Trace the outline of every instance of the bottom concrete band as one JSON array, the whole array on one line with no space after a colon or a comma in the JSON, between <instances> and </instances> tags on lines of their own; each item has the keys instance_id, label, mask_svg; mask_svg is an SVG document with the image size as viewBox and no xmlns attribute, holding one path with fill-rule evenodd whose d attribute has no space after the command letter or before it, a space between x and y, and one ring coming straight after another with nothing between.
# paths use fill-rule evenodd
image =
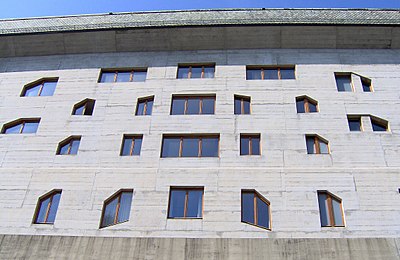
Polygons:
<instances>
[{"instance_id":1,"label":"bottom concrete band","mask_svg":"<svg viewBox=\"0 0 400 260\"><path fill-rule=\"evenodd\" d=\"M0 259L122 259L126 258L133 259L308 259L338 259L342 260L349 259L400 259L400 238L341 238L267 239L233 238L128 238L94 237L48 236L0 235Z\"/></svg>"}]
</instances>

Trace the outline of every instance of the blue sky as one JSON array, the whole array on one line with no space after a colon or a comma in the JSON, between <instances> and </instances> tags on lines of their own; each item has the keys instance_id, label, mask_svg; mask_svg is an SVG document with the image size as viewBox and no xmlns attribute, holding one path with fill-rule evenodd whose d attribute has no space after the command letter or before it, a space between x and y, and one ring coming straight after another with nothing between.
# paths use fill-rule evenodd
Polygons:
<instances>
[{"instance_id":1,"label":"blue sky","mask_svg":"<svg viewBox=\"0 0 400 260\"><path fill-rule=\"evenodd\" d=\"M11 18L50 16L103 13L114 12L128 12L141 11L164 10L177 10L198 9L221 8L320 8L400 8L400 0L168 0L71 0L0 0L0 19Z\"/></svg>"}]
</instances>

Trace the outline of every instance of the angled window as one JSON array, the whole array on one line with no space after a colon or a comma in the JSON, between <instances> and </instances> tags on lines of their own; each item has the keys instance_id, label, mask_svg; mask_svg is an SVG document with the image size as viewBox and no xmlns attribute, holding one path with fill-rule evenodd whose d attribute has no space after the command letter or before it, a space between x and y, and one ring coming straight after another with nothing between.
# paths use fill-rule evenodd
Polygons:
<instances>
[{"instance_id":1,"label":"angled window","mask_svg":"<svg viewBox=\"0 0 400 260\"><path fill-rule=\"evenodd\" d=\"M260 155L260 134L241 134L240 137L240 155Z\"/></svg>"},{"instance_id":2,"label":"angled window","mask_svg":"<svg viewBox=\"0 0 400 260\"><path fill-rule=\"evenodd\" d=\"M101 74L99 79L99 83L120 82L142 82L146 80L147 72L147 68L136 68L134 69L107 69L101 70Z\"/></svg>"},{"instance_id":3,"label":"angled window","mask_svg":"<svg viewBox=\"0 0 400 260\"><path fill-rule=\"evenodd\" d=\"M122 156L136 156L140 155L141 148L143 135L124 135L120 154Z\"/></svg>"},{"instance_id":4,"label":"angled window","mask_svg":"<svg viewBox=\"0 0 400 260\"><path fill-rule=\"evenodd\" d=\"M307 153L310 154L329 154L329 151L328 142L317 135L306 135L306 139Z\"/></svg>"},{"instance_id":5,"label":"angled window","mask_svg":"<svg viewBox=\"0 0 400 260\"><path fill-rule=\"evenodd\" d=\"M79 147L81 138L81 136L71 136L59 143L56 155L76 155L78 152Z\"/></svg>"},{"instance_id":6,"label":"angled window","mask_svg":"<svg viewBox=\"0 0 400 260\"><path fill-rule=\"evenodd\" d=\"M362 126L361 120L361 116L351 115L349 115L347 116L348 120L349 130L352 131L363 131Z\"/></svg>"},{"instance_id":7,"label":"angled window","mask_svg":"<svg viewBox=\"0 0 400 260\"><path fill-rule=\"evenodd\" d=\"M249 80L278 80L295 79L295 66L291 65L285 65L283 66L247 66L246 69L246 79Z\"/></svg>"},{"instance_id":8,"label":"angled window","mask_svg":"<svg viewBox=\"0 0 400 260\"><path fill-rule=\"evenodd\" d=\"M206 95L208 96L172 96L171 115L189 115L210 114L214 114L215 108L215 96Z\"/></svg>"},{"instance_id":9,"label":"angled window","mask_svg":"<svg viewBox=\"0 0 400 260\"><path fill-rule=\"evenodd\" d=\"M154 96L149 96L151 97L140 98L137 100L137 104L136 111L135 115L151 115L152 113L152 109L154 100Z\"/></svg>"},{"instance_id":10,"label":"angled window","mask_svg":"<svg viewBox=\"0 0 400 260\"><path fill-rule=\"evenodd\" d=\"M27 118L25 119L19 119L5 124L2 129L2 134L19 134L32 133L36 133L39 125L40 119L41 118Z\"/></svg>"},{"instance_id":11,"label":"angled window","mask_svg":"<svg viewBox=\"0 0 400 260\"><path fill-rule=\"evenodd\" d=\"M202 64L198 65L178 65L178 69L177 78L180 79L184 79L205 78L214 78L215 70L215 64Z\"/></svg>"},{"instance_id":12,"label":"angled window","mask_svg":"<svg viewBox=\"0 0 400 260\"><path fill-rule=\"evenodd\" d=\"M163 136L162 149L161 158L171 157L219 157L219 135L207 135L203 136L193 135L182 135L180 136Z\"/></svg>"},{"instance_id":13,"label":"angled window","mask_svg":"<svg viewBox=\"0 0 400 260\"><path fill-rule=\"evenodd\" d=\"M335 78L338 92L352 92L353 90L353 86L351 77L351 73L335 73Z\"/></svg>"},{"instance_id":14,"label":"angled window","mask_svg":"<svg viewBox=\"0 0 400 260\"><path fill-rule=\"evenodd\" d=\"M133 189L124 189L120 190L105 201L103 207L100 228L102 228L124 222L129 221L133 193Z\"/></svg>"},{"instance_id":15,"label":"angled window","mask_svg":"<svg viewBox=\"0 0 400 260\"><path fill-rule=\"evenodd\" d=\"M28 84L24 86L23 91L22 89L21 97L28 96L53 96L58 80L58 78L43 78L39 80Z\"/></svg>"},{"instance_id":16,"label":"angled window","mask_svg":"<svg viewBox=\"0 0 400 260\"><path fill-rule=\"evenodd\" d=\"M246 96L242 96L236 95L234 97L234 114L238 115L241 114L250 114L250 104L251 98Z\"/></svg>"},{"instance_id":17,"label":"angled window","mask_svg":"<svg viewBox=\"0 0 400 260\"><path fill-rule=\"evenodd\" d=\"M255 190L241 190L241 222L253 225L270 230L271 228L270 206L270 202Z\"/></svg>"},{"instance_id":18,"label":"angled window","mask_svg":"<svg viewBox=\"0 0 400 260\"><path fill-rule=\"evenodd\" d=\"M62 190L54 190L44 195L39 198L35 212L33 223L38 224L52 224L54 223L61 195Z\"/></svg>"},{"instance_id":19,"label":"angled window","mask_svg":"<svg viewBox=\"0 0 400 260\"><path fill-rule=\"evenodd\" d=\"M374 132L382 132L389 131L388 121L385 120L374 116L370 116L372 127L372 128Z\"/></svg>"},{"instance_id":20,"label":"angled window","mask_svg":"<svg viewBox=\"0 0 400 260\"><path fill-rule=\"evenodd\" d=\"M344 221L342 204L342 200L336 196L326 191L317 191L320 215L321 227L344 227Z\"/></svg>"},{"instance_id":21,"label":"angled window","mask_svg":"<svg viewBox=\"0 0 400 260\"><path fill-rule=\"evenodd\" d=\"M175 187L171 187L170 191L169 202L168 214L168 218L182 218L201 219L203 214L203 200L204 188L202 187L187 188Z\"/></svg>"},{"instance_id":22,"label":"angled window","mask_svg":"<svg viewBox=\"0 0 400 260\"><path fill-rule=\"evenodd\" d=\"M95 100L91 99L86 99L74 105L72 113L72 115L92 115L93 113L94 108L95 104Z\"/></svg>"},{"instance_id":23,"label":"angled window","mask_svg":"<svg viewBox=\"0 0 400 260\"><path fill-rule=\"evenodd\" d=\"M318 112L318 102L306 96L302 96L300 97L296 97L296 103L297 113L313 113Z\"/></svg>"},{"instance_id":24,"label":"angled window","mask_svg":"<svg viewBox=\"0 0 400 260\"><path fill-rule=\"evenodd\" d=\"M363 90L363 92L373 92L372 83L371 79L366 78L364 77L360 77Z\"/></svg>"}]
</instances>

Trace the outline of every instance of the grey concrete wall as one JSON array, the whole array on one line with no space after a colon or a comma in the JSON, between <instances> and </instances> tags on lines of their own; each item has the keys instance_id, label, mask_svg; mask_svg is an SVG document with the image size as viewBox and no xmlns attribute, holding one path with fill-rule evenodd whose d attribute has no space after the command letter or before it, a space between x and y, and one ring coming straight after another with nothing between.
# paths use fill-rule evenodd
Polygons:
<instances>
[{"instance_id":1,"label":"grey concrete wall","mask_svg":"<svg viewBox=\"0 0 400 260\"><path fill-rule=\"evenodd\" d=\"M398 115L400 86L400 52L395 50L322 50L265 49L257 50L200 51L192 52L154 52L30 57L0 59L0 125L21 117L42 117L37 134L0 135L0 233L8 234L138 237L274 238L315 238L400 237L400 195L397 190L400 186L400 119ZM210 133L220 133L220 158L160 158L162 133ZM204 217L199 220L166 219L169 186L204 186ZM255 189L271 202L272 232L241 223L240 189ZM135 189L129 222L98 230L103 201L122 187ZM184 116L169 116L172 94L195 94L216 93L216 115ZM346 225L344 228L320 228L316 190L327 190L342 198ZM296 64L297 80L273 81L245 81L245 65ZM31 224L38 197L53 189L63 189L57 216L54 225ZM97 84L100 68L148 67L147 82ZM378 133L368 129L360 133L349 132L346 114L373 114L389 121L391 131ZM333 72L353 72L371 78L375 93L364 93L358 81L355 93L338 93L336 88ZM216 75L214 79L176 80L177 63L216 62ZM42 77L60 77L53 97L19 97L23 85ZM262 155L252 157L239 155L239 133L261 133ZM144 134L141 155L137 157L120 157L119 152L123 134ZM307 155L304 134L318 134L330 141L331 155ZM77 156L56 156L57 143L71 135L83 135ZM320 112L313 114L296 114L295 96L307 95L319 101ZM252 99L252 115L233 116L233 94L249 95ZM70 116L73 105L86 98L94 98L96 102L93 117ZM137 97L155 95L153 116L134 116Z\"/></svg>"}]
</instances>

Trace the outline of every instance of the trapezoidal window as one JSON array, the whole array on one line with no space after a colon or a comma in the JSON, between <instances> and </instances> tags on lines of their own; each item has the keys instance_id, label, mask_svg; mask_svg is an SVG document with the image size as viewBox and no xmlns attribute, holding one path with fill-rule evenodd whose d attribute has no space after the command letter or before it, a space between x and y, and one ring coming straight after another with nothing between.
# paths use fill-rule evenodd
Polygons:
<instances>
[{"instance_id":1,"label":"trapezoidal window","mask_svg":"<svg viewBox=\"0 0 400 260\"><path fill-rule=\"evenodd\" d=\"M170 191L169 202L168 214L168 218L180 218L189 219L187 218L195 219L202 218L203 212L203 200L204 188L202 187L187 188L175 187L171 187Z\"/></svg>"},{"instance_id":2,"label":"trapezoidal window","mask_svg":"<svg viewBox=\"0 0 400 260\"><path fill-rule=\"evenodd\" d=\"M178 65L178 69L177 76L178 79L185 79L206 78L214 78L215 72L215 64L202 64L198 65Z\"/></svg>"},{"instance_id":3,"label":"trapezoidal window","mask_svg":"<svg viewBox=\"0 0 400 260\"><path fill-rule=\"evenodd\" d=\"M151 115L152 113L152 109L154 100L154 96L149 96L151 97L140 98L137 100L137 104L136 111L135 115Z\"/></svg>"},{"instance_id":4,"label":"trapezoidal window","mask_svg":"<svg viewBox=\"0 0 400 260\"><path fill-rule=\"evenodd\" d=\"M362 77L360 76L362 88L363 88L363 92L373 92L372 84L372 80L368 78Z\"/></svg>"},{"instance_id":5,"label":"trapezoidal window","mask_svg":"<svg viewBox=\"0 0 400 260\"><path fill-rule=\"evenodd\" d=\"M146 80L147 72L147 68L136 68L134 69L105 69L101 70L100 78L99 79L99 83L121 82L142 82Z\"/></svg>"},{"instance_id":6,"label":"trapezoidal window","mask_svg":"<svg viewBox=\"0 0 400 260\"><path fill-rule=\"evenodd\" d=\"M203 136L193 135L185 135L183 136L163 136L162 149L161 158L173 157L219 157L219 135L207 135Z\"/></svg>"},{"instance_id":7,"label":"trapezoidal window","mask_svg":"<svg viewBox=\"0 0 400 260\"><path fill-rule=\"evenodd\" d=\"M270 206L270 202L255 190L241 190L241 222L253 225L270 230L271 228Z\"/></svg>"},{"instance_id":8,"label":"trapezoidal window","mask_svg":"<svg viewBox=\"0 0 400 260\"><path fill-rule=\"evenodd\" d=\"M385 120L374 116L370 116L371 124L372 124L372 128L374 132L384 132L389 131L389 125L388 121Z\"/></svg>"},{"instance_id":9,"label":"trapezoidal window","mask_svg":"<svg viewBox=\"0 0 400 260\"><path fill-rule=\"evenodd\" d=\"M143 135L124 135L120 154L122 156L139 156L140 154L142 143L142 141Z\"/></svg>"},{"instance_id":10,"label":"trapezoidal window","mask_svg":"<svg viewBox=\"0 0 400 260\"><path fill-rule=\"evenodd\" d=\"M335 73L335 77L337 89L340 92L352 92L354 91L351 75L351 73Z\"/></svg>"},{"instance_id":11,"label":"trapezoidal window","mask_svg":"<svg viewBox=\"0 0 400 260\"><path fill-rule=\"evenodd\" d=\"M74 105L72 113L72 115L89 115L89 116L93 114L93 112L95 104L95 100L91 99L86 99Z\"/></svg>"},{"instance_id":12,"label":"trapezoidal window","mask_svg":"<svg viewBox=\"0 0 400 260\"><path fill-rule=\"evenodd\" d=\"M320 216L321 226L324 227L345 227L344 221L342 204L342 200L336 196L326 191L317 191L318 199Z\"/></svg>"},{"instance_id":13,"label":"trapezoidal window","mask_svg":"<svg viewBox=\"0 0 400 260\"><path fill-rule=\"evenodd\" d=\"M133 192L133 189L124 189L120 190L105 201L103 207L100 228L114 225L128 221L130 215Z\"/></svg>"},{"instance_id":14,"label":"trapezoidal window","mask_svg":"<svg viewBox=\"0 0 400 260\"><path fill-rule=\"evenodd\" d=\"M28 118L24 119L19 119L5 124L2 129L1 133L4 134L29 134L36 133L40 122L40 118Z\"/></svg>"},{"instance_id":15,"label":"trapezoidal window","mask_svg":"<svg viewBox=\"0 0 400 260\"><path fill-rule=\"evenodd\" d=\"M295 79L295 66L293 65L286 65L278 66L280 65L276 66L247 66L246 69L246 79L249 80L282 80Z\"/></svg>"},{"instance_id":16,"label":"trapezoidal window","mask_svg":"<svg viewBox=\"0 0 400 260\"><path fill-rule=\"evenodd\" d=\"M79 147L81 138L81 136L71 136L59 143L56 155L76 155L78 152Z\"/></svg>"},{"instance_id":17,"label":"trapezoidal window","mask_svg":"<svg viewBox=\"0 0 400 260\"><path fill-rule=\"evenodd\" d=\"M241 114L250 114L250 106L251 98L247 96L234 95L234 114L238 115Z\"/></svg>"},{"instance_id":18,"label":"trapezoidal window","mask_svg":"<svg viewBox=\"0 0 400 260\"><path fill-rule=\"evenodd\" d=\"M261 154L260 143L260 134L240 134L240 155L259 155Z\"/></svg>"},{"instance_id":19,"label":"trapezoidal window","mask_svg":"<svg viewBox=\"0 0 400 260\"><path fill-rule=\"evenodd\" d=\"M205 95L207 96L172 96L171 115L191 115L210 114L214 114L215 108L215 99L216 99L215 95L213 96Z\"/></svg>"},{"instance_id":20,"label":"trapezoidal window","mask_svg":"<svg viewBox=\"0 0 400 260\"><path fill-rule=\"evenodd\" d=\"M29 97L36 96L53 96L58 80L58 78L43 78L41 79L36 81L28 84L24 86L23 91L22 89L21 97L26 97L31 96Z\"/></svg>"},{"instance_id":21,"label":"trapezoidal window","mask_svg":"<svg viewBox=\"0 0 400 260\"><path fill-rule=\"evenodd\" d=\"M317 135L306 135L306 139L307 153L310 154L329 154L329 149L328 142Z\"/></svg>"},{"instance_id":22,"label":"trapezoidal window","mask_svg":"<svg viewBox=\"0 0 400 260\"><path fill-rule=\"evenodd\" d=\"M349 129L351 131L363 131L361 120L361 116L353 115L349 115L347 116Z\"/></svg>"},{"instance_id":23,"label":"trapezoidal window","mask_svg":"<svg viewBox=\"0 0 400 260\"><path fill-rule=\"evenodd\" d=\"M297 113L313 113L318 112L318 102L306 96L302 96L300 97L296 97L296 105Z\"/></svg>"},{"instance_id":24,"label":"trapezoidal window","mask_svg":"<svg viewBox=\"0 0 400 260\"><path fill-rule=\"evenodd\" d=\"M36 208L33 223L38 224L53 224L55 220L61 195L62 190L54 190L49 193L39 198Z\"/></svg>"}]
</instances>

